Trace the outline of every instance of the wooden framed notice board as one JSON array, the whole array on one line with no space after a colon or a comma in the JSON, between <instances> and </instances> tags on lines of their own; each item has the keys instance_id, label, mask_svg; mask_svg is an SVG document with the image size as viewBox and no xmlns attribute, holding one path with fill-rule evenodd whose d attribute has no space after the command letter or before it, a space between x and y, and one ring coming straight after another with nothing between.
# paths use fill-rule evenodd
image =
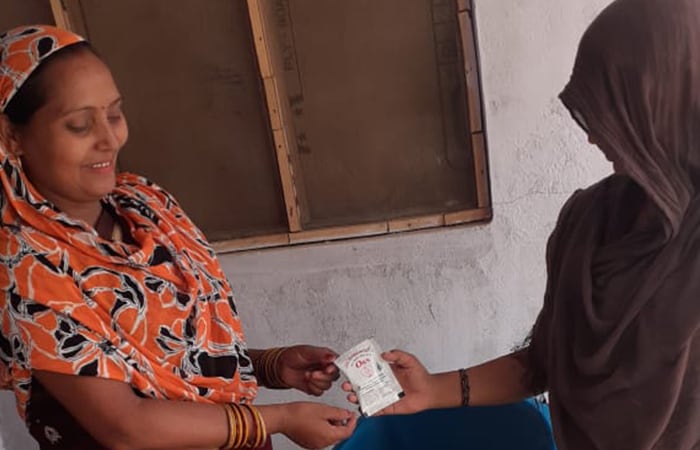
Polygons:
<instances>
[{"instance_id":1,"label":"wooden framed notice board","mask_svg":"<svg viewBox=\"0 0 700 450\"><path fill-rule=\"evenodd\" d=\"M491 211L476 38L471 0L47 0L56 23L87 36L112 69L123 94L132 137L120 156L120 168L146 175L172 192L220 252L381 234L489 220ZM34 8L44 0L0 0L0 4L24 4Z\"/></svg>"}]
</instances>

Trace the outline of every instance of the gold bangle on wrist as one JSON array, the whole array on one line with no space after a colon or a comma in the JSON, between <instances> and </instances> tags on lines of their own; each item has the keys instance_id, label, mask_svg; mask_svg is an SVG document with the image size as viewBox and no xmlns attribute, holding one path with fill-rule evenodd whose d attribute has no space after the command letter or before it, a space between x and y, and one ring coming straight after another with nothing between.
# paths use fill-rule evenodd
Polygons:
<instances>
[{"instance_id":1,"label":"gold bangle on wrist","mask_svg":"<svg viewBox=\"0 0 700 450\"><path fill-rule=\"evenodd\" d=\"M250 405L244 404L242 406L247 410L253 419L255 426L255 436L251 444L250 439L248 439L246 447L249 448L257 448L262 446L267 440L267 433L264 422L260 413L258 409Z\"/></svg>"},{"instance_id":2,"label":"gold bangle on wrist","mask_svg":"<svg viewBox=\"0 0 700 450\"><path fill-rule=\"evenodd\" d=\"M256 407L255 411L260 425L260 428L262 431L261 441L259 446L263 445L267 442L268 438L268 433L266 428L266 424L262 415L258 409Z\"/></svg>"},{"instance_id":3,"label":"gold bangle on wrist","mask_svg":"<svg viewBox=\"0 0 700 450\"><path fill-rule=\"evenodd\" d=\"M221 450L228 450L234 448L235 439L237 430L235 417L231 405L225 404L224 407L226 414L228 426L228 437L225 444L221 448Z\"/></svg>"},{"instance_id":4,"label":"gold bangle on wrist","mask_svg":"<svg viewBox=\"0 0 700 450\"><path fill-rule=\"evenodd\" d=\"M255 371L256 376L260 384L271 389L285 389L290 387L281 378L279 363L282 355L289 347L281 347L279 348L274 348L263 351L258 359Z\"/></svg>"},{"instance_id":5,"label":"gold bangle on wrist","mask_svg":"<svg viewBox=\"0 0 700 450\"><path fill-rule=\"evenodd\" d=\"M264 420L259 410L252 405L244 404L226 404L224 407L226 414L229 434L225 444L219 450L228 450L246 448L257 448L262 446L267 442L268 436Z\"/></svg>"},{"instance_id":6,"label":"gold bangle on wrist","mask_svg":"<svg viewBox=\"0 0 700 450\"><path fill-rule=\"evenodd\" d=\"M236 413L238 420L240 424L240 432L238 433L234 448L242 448L247 441L250 433L249 427L249 423L247 417L238 404L231 405Z\"/></svg>"}]
</instances>

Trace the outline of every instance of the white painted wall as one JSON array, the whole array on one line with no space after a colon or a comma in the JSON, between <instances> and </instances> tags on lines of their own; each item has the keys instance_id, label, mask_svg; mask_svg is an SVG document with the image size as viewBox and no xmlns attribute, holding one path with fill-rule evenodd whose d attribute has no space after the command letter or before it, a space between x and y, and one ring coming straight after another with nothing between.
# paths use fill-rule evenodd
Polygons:
<instances>
[{"instance_id":1,"label":"white painted wall","mask_svg":"<svg viewBox=\"0 0 700 450\"><path fill-rule=\"evenodd\" d=\"M476 0L494 206L494 220L490 224L335 243L223 256L222 262L233 283L250 344L257 347L305 342L329 345L340 352L371 335L384 347L402 347L419 355L431 370L443 370L466 366L495 357L523 341L540 307L544 281L544 246L562 204L575 188L589 184L607 174L611 170L600 154L586 144L585 137L558 102L557 95L566 82L573 63L577 42L588 23L611 0ZM0 450L22 450L30 448L14 416L11 395L0 396ZM284 393L262 393L261 402L302 398ZM328 402L345 406L342 394L337 389L323 397ZM276 440L276 450L296 449L284 439Z\"/></svg>"}]
</instances>

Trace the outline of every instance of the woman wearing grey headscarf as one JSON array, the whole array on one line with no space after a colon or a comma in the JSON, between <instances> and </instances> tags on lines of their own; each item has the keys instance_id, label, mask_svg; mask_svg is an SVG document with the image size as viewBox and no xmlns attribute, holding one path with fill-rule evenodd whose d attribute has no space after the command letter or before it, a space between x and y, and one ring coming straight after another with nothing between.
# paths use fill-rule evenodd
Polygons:
<instances>
[{"instance_id":1,"label":"woman wearing grey headscarf","mask_svg":"<svg viewBox=\"0 0 700 450\"><path fill-rule=\"evenodd\" d=\"M408 395L385 413L405 413L437 407L507 403L547 390L550 394L554 432L559 450L600 449L657 449L680 450L700 449L700 0L617 0L603 11L583 36L570 82L561 95L562 102L614 166L616 173L573 195L563 208L547 249L548 282L544 303L527 349L466 370L430 375L414 356L398 351L386 354Z\"/></svg>"}]
</instances>

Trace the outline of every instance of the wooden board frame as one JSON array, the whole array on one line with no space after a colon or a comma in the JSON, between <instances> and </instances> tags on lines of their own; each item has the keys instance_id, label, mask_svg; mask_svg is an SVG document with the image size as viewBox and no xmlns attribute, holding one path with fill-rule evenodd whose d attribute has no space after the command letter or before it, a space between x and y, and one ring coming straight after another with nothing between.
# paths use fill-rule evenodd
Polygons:
<instances>
[{"instance_id":1,"label":"wooden board frame","mask_svg":"<svg viewBox=\"0 0 700 450\"><path fill-rule=\"evenodd\" d=\"M458 10L459 12L466 11L471 11L472 9L472 1L470 0L457 0L457 4Z\"/></svg>"},{"instance_id":2,"label":"wooden board frame","mask_svg":"<svg viewBox=\"0 0 700 450\"><path fill-rule=\"evenodd\" d=\"M281 234L216 242L212 244L216 252L220 254L261 249L341 240L364 237L370 237L432 229L450 226L457 226L489 221L492 217L492 208L481 208L461 211L451 213L430 215L365 224L309 230L295 233Z\"/></svg>"},{"instance_id":3,"label":"wooden board frame","mask_svg":"<svg viewBox=\"0 0 700 450\"><path fill-rule=\"evenodd\" d=\"M274 45L269 0L246 0L252 29L254 46L265 94L269 119L273 137L289 227L289 232L216 242L212 244L217 253L224 253L380 235L490 221L492 215L487 156L487 143L485 134L478 54L478 46L473 18L474 12L471 0L453 0L456 4L464 66L465 83L468 105L468 127L473 151L475 184L477 189L477 208L441 214L434 214L355 225L306 230L302 226L308 216L308 209L303 183L295 176L300 166L291 109L283 76L281 55ZM79 0L49 0L57 26L88 36L88 26L83 22Z\"/></svg>"},{"instance_id":4,"label":"wooden board frame","mask_svg":"<svg viewBox=\"0 0 700 450\"><path fill-rule=\"evenodd\" d=\"M87 25L84 21L84 18L81 9L80 0L50 0L52 7L52 9L57 26L68 29L88 39L90 38Z\"/></svg>"},{"instance_id":5,"label":"wooden board frame","mask_svg":"<svg viewBox=\"0 0 700 450\"><path fill-rule=\"evenodd\" d=\"M280 72L281 62L280 56L271 42L271 28L268 14L263 0L247 0L253 38L261 76L265 92L280 176L289 226L291 232L302 232L302 203L305 199L301 185L295 175L299 166L296 162L297 153L295 136L288 104L283 76Z\"/></svg>"},{"instance_id":6,"label":"wooden board frame","mask_svg":"<svg viewBox=\"0 0 700 450\"><path fill-rule=\"evenodd\" d=\"M66 8L66 6L63 0L49 0L55 23L57 27L69 30L73 29Z\"/></svg>"},{"instance_id":7,"label":"wooden board frame","mask_svg":"<svg viewBox=\"0 0 700 450\"><path fill-rule=\"evenodd\" d=\"M464 62L464 68L469 115L469 127L471 134L473 156L474 160L475 180L477 191L477 202L478 208L485 208L491 206L490 183L488 172L487 142L485 133L480 65L478 57L478 43L472 4L472 0L458 0L458 18Z\"/></svg>"}]
</instances>

